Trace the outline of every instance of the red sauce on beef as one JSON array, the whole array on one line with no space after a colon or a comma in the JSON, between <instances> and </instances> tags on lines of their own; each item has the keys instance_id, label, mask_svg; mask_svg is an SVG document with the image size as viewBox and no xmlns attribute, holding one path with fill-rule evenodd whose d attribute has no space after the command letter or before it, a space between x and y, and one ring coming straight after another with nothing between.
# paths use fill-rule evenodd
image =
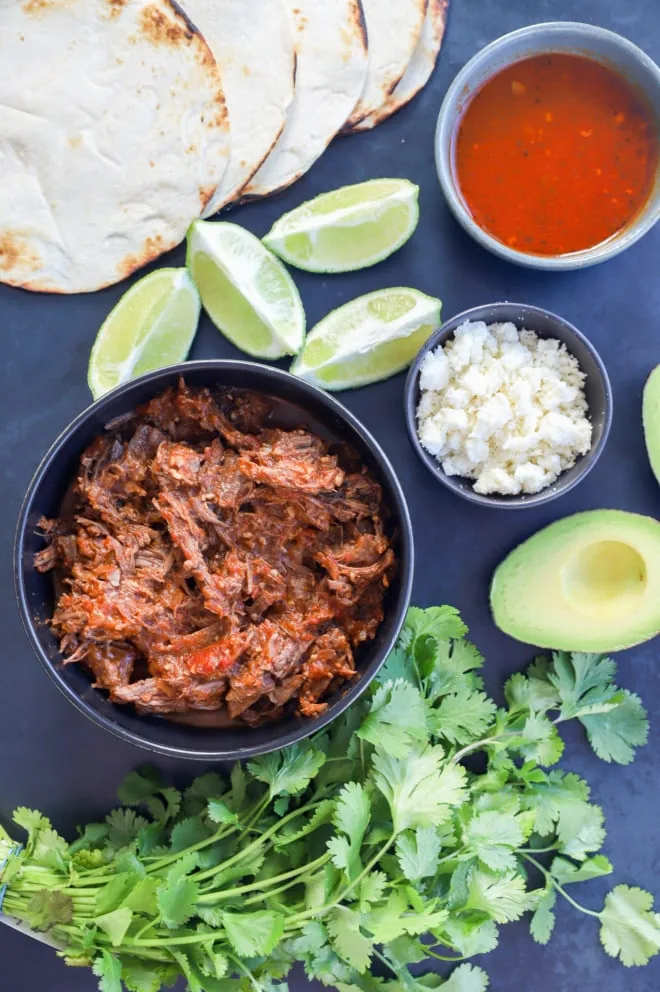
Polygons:
<instances>
[{"instance_id":1,"label":"red sauce on beef","mask_svg":"<svg viewBox=\"0 0 660 992\"><path fill-rule=\"evenodd\" d=\"M36 555L35 568L57 574L57 601L51 623L66 663L82 663L114 703L133 704L140 711L205 722L212 713L214 726L238 720L254 727L293 710L306 717L323 712L333 694L356 676L355 652L375 635L383 619L383 602L395 564L380 486L347 446L337 446L302 426L277 426L271 400L250 392L190 390L182 382L97 437L83 455L60 519L41 521L46 546Z\"/></svg>"}]
</instances>

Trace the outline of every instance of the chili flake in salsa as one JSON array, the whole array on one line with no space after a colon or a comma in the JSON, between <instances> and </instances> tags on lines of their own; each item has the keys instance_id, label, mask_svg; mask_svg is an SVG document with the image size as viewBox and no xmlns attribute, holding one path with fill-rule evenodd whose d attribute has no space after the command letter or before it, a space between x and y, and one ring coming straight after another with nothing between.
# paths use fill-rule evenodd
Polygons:
<instances>
[{"instance_id":1,"label":"chili flake in salsa","mask_svg":"<svg viewBox=\"0 0 660 992\"><path fill-rule=\"evenodd\" d=\"M551 53L524 59L501 71L483 85L468 105L458 131L455 152L457 180L468 209L480 227L514 250L541 255L560 255L587 249L608 239L626 227L643 208L653 188L658 165L658 135L651 109L633 86L618 72L586 56Z\"/></svg>"}]
</instances>

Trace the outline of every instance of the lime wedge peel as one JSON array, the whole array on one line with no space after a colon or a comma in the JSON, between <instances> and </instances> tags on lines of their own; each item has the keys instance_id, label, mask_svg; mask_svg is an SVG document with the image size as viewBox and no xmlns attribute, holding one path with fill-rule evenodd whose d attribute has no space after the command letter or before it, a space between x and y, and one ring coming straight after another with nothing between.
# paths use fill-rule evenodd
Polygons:
<instances>
[{"instance_id":1,"label":"lime wedge peel","mask_svg":"<svg viewBox=\"0 0 660 992\"><path fill-rule=\"evenodd\" d=\"M303 351L291 366L291 372L329 391L355 388L385 379L407 368L423 345L440 324L441 302L416 290L407 288L389 288L355 299L329 314L309 332Z\"/></svg>"},{"instance_id":2,"label":"lime wedge peel","mask_svg":"<svg viewBox=\"0 0 660 992\"><path fill-rule=\"evenodd\" d=\"M201 305L198 292L186 268L161 268L147 275L134 284L121 298L101 326L92 349L88 370L88 384L95 400L117 386L141 374L183 361L187 356L197 329Z\"/></svg>"},{"instance_id":3,"label":"lime wedge peel","mask_svg":"<svg viewBox=\"0 0 660 992\"><path fill-rule=\"evenodd\" d=\"M251 233L238 225L226 222L200 221L193 223L188 233L187 266L200 294L203 306L214 324L235 346L253 357L271 359L297 354L303 346L306 320L302 302L296 286L283 264Z\"/></svg>"},{"instance_id":4,"label":"lime wedge peel","mask_svg":"<svg viewBox=\"0 0 660 992\"><path fill-rule=\"evenodd\" d=\"M322 194L281 217L263 239L265 245L291 265L310 272L329 273L353 271L373 265L388 257L404 245L415 231L419 220L418 187L409 181L401 179L377 179Z\"/></svg>"}]
</instances>

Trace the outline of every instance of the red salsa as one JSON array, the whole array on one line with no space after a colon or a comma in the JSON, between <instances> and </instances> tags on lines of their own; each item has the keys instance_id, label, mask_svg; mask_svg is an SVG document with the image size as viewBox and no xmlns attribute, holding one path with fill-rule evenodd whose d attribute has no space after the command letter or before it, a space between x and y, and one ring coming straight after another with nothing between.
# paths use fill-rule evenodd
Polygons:
<instances>
[{"instance_id":1,"label":"red salsa","mask_svg":"<svg viewBox=\"0 0 660 992\"><path fill-rule=\"evenodd\" d=\"M514 250L541 255L560 255L587 249L608 239L626 227L646 204L655 182L658 165L658 135L652 111L634 87L616 71L586 56L552 53L527 58L499 72L484 84L468 105L459 128L456 147L456 173L462 196L477 225Z\"/></svg>"}]
</instances>

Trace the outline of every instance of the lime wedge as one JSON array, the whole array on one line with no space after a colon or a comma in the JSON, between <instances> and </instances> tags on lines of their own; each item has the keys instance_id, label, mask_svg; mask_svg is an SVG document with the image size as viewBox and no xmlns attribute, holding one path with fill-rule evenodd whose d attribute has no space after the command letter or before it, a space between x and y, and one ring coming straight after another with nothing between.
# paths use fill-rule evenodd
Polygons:
<instances>
[{"instance_id":1,"label":"lime wedge","mask_svg":"<svg viewBox=\"0 0 660 992\"><path fill-rule=\"evenodd\" d=\"M297 354L302 347L305 330L305 314L298 290L284 266L256 237L242 227L232 223L196 221L191 227L188 234L187 265L200 294L203 305L216 327L238 348L254 357L274 359Z\"/></svg>"},{"instance_id":2,"label":"lime wedge","mask_svg":"<svg viewBox=\"0 0 660 992\"><path fill-rule=\"evenodd\" d=\"M373 265L395 252L410 238L417 226L419 217L418 198L419 188L405 179L378 179L356 185L349 186L321 195L281 217L263 240L268 247L291 265L310 272L331 273L352 271Z\"/></svg>"},{"instance_id":3,"label":"lime wedge","mask_svg":"<svg viewBox=\"0 0 660 992\"><path fill-rule=\"evenodd\" d=\"M200 310L199 295L186 268L161 268L147 275L134 284L121 298L101 326L92 349L88 370L88 385L95 399L137 375L183 361L187 356L197 329Z\"/></svg>"},{"instance_id":4,"label":"lime wedge","mask_svg":"<svg viewBox=\"0 0 660 992\"><path fill-rule=\"evenodd\" d=\"M390 377L406 368L432 333L440 324L441 302L414 289L391 288L372 293L354 300L329 314L308 335L304 349L290 369L293 373L331 391L358 387Z\"/></svg>"}]
</instances>

